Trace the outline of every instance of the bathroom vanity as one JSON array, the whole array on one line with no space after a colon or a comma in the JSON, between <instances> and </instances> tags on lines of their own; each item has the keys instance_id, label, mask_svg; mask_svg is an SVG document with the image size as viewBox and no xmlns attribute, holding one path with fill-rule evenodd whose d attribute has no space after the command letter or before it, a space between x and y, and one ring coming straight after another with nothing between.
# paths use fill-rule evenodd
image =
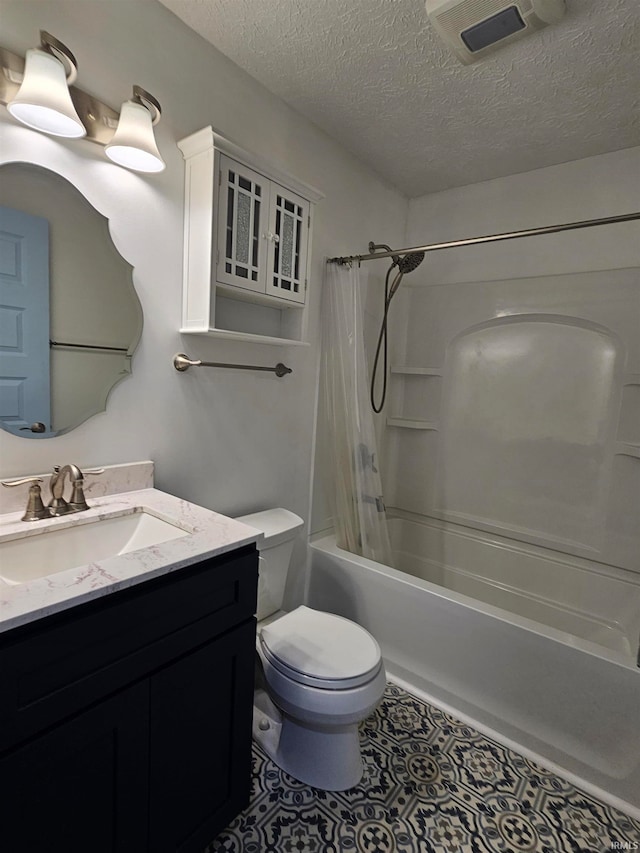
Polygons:
<instances>
[{"instance_id":1,"label":"bathroom vanity","mask_svg":"<svg viewBox=\"0 0 640 853\"><path fill-rule=\"evenodd\" d=\"M186 535L81 567L18 583L0 582L0 794L2 805L1 847L6 851L68 853L201 851L249 801L257 569L256 530L151 489L97 499L92 509L72 520L72 526L98 525L116 512L134 514L144 512L183 528ZM0 519L0 576L3 543L34 537L33 526ZM46 520L39 537L64 532L68 518Z\"/></svg>"}]
</instances>

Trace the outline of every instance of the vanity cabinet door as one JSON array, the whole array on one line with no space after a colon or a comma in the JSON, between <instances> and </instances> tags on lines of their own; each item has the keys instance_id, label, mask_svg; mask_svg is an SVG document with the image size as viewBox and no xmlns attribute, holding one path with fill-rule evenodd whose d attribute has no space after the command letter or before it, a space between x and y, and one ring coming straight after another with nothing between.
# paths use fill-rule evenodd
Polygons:
<instances>
[{"instance_id":1,"label":"vanity cabinet door","mask_svg":"<svg viewBox=\"0 0 640 853\"><path fill-rule=\"evenodd\" d=\"M203 646L153 675L150 680L150 828L149 851L153 853L198 853L248 804L251 778L251 728L254 660L255 656L255 620L252 619L219 639Z\"/></svg>"},{"instance_id":2,"label":"vanity cabinet door","mask_svg":"<svg viewBox=\"0 0 640 853\"><path fill-rule=\"evenodd\" d=\"M146 813L148 798L147 760L148 756L148 682L145 681L110 698L0 758L0 801L1 805L0 849L13 853L141 853L147 849Z\"/></svg>"}]
</instances>

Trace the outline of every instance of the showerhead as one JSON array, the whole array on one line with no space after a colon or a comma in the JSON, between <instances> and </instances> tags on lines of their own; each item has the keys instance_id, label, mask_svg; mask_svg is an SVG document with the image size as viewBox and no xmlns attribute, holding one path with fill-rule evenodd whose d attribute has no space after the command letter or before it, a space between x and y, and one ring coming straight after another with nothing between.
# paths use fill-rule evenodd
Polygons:
<instances>
[{"instance_id":1,"label":"showerhead","mask_svg":"<svg viewBox=\"0 0 640 853\"><path fill-rule=\"evenodd\" d=\"M415 270L422 262L425 256L425 252L415 252L399 257L394 257L395 262L400 272L403 274L409 273Z\"/></svg>"},{"instance_id":2,"label":"showerhead","mask_svg":"<svg viewBox=\"0 0 640 853\"><path fill-rule=\"evenodd\" d=\"M392 259L394 264L403 275L414 271L424 259L425 252L414 252L403 256L396 255L392 255ZM369 242L369 251L372 253L380 249L385 249L388 253L393 251L387 244L376 244Z\"/></svg>"}]
</instances>

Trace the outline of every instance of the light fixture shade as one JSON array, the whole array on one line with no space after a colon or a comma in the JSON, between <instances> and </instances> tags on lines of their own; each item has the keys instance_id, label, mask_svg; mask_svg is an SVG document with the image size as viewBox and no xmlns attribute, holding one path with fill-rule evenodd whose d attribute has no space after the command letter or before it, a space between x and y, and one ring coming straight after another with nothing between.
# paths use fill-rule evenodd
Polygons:
<instances>
[{"instance_id":1,"label":"light fixture shade","mask_svg":"<svg viewBox=\"0 0 640 853\"><path fill-rule=\"evenodd\" d=\"M159 172L165 169L165 164L157 147L153 130L151 113L143 104L132 101L126 101L122 106L118 126L112 139L106 146L105 152L109 158L117 164L136 171L145 172Z\"/></svg>"},{"instance_id":2,"label":"light fixture shade","mask_svg":"<svg viewBox=\"0 0 640 853\"><path fill-rule=\"evenodd\" d=\"M69 90L64 65L55 56L41 49L29 49L26 54L24 77L16 96L7 106L10 113L18 120L29 127L57 136L78 138L86 135L86 130L74 107Z\"/></svg>"}]
</instances>

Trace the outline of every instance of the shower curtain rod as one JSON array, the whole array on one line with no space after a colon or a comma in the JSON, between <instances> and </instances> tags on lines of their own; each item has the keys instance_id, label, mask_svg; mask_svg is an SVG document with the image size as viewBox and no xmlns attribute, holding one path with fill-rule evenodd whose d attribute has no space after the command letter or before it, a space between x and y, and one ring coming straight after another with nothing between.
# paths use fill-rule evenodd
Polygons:
<instances>
[{"instance_id":1,"label":"shower curtain rod","mask_svg":"<svg viewBox=\"0 0 640 853\"><path fill-rule=\"evenodd\" d=\"M362 261L406 255L413 253L426 252L457 247L514 239L524 237L548 234L589 227L630 221L640 219L640 211L622 215L567 223L509 232L457 240L383 252L331 258L326 262L344 264L355 261Z\"/></svg>"}]
</instances>

